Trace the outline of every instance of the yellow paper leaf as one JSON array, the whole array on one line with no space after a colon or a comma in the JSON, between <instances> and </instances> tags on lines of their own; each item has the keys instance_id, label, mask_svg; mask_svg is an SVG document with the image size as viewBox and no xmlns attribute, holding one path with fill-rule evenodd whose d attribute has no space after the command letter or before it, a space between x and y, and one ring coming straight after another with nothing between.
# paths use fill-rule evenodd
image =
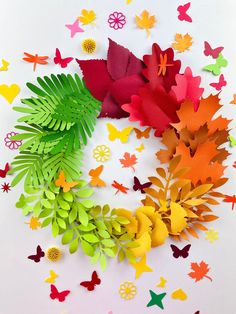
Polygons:
<instances>
[{"instance_id":1,"label":"yellow paper leaf","mask_svg":"<svg viewBox=\"0 0 236 314\"><path fill-rule=\"evenodd\" d=\"M172 47L180 53L185 51L189 49L192 45L192 38L188 33L184 35L180 34L177 33L175 37L175 41L172 45Z\"/></svg>"},{"instance_id":2,"label":"yellow paper leaf","mask_svg":"<svg viewBox=\"0 0 236 314\"><path fill-rule=\"evenodd\" d=\"M125 227L126 229L129 234L133 234L137 233L138 229L138 222L136 218L134 217L130 211L125 209L119 208L120 209L116 209L116 214L119 216L127 218L130 222L130 224L126 224Z\"/></svg>"},{"instance_id":3,"label":"yellow paper leaf","mask_svg":"<svg viewBox=\"0 0 236 314\"><path fill-rule=\"evenodd\" d=\"M138 221L138 232L136 236L138 238L139 238L145 233L150 231L151 230L152 222L145 214L141 212L137 212L136 216Z\"/></svg>"},{"instance_id":4,"label":"yellow paper leaf","mask_svg":"<svg viewBox=\"0 0 236 314\"><path fill-rule=\"evenodd\" d=\"M202 204L206 202L206 200L204 199L191 199L186 201L185 200L184 204L192 206L197 206Z\"/></svg>"},{"instance_id":5,"label":"yellow paper leaf","mask_svg":"<svg viewBox=\"0 0 236 314\"><path fill-rule=\"evenodd\" d=\"M81 12L81 16L78 17L78 20L84 25L90 24L91 23L96 19L96 15L94 11L92 10L89 11L85 9L84 8Z\"/></svg>"},{"instance_id":6,"label":"yellow paper leaf","mask_svg":"<svg viewBox=\"0 0 236 314\"><path fill-rule=\"evenodd\" d=\"M153 15L151 16L147 10L144 10L141 14L140 16L136 16L135 20L137 25L140 29L145 29L147 32L148 36L150 36L150 29L154 27L156 23L156 19L155 15Z\"/></svg>"},{"instance_id":7,"label":"yellow paper leaf","mask_svg":"<svg viewBox=\"0 0 236 314\"><path fill-rule=\"evenodd\" d=\"M141 257L145 255L146 253L146 252L150 251L151 247L151 238L149 234L149 232L145 232L140 238L134 241L139 246L135 248L130 248L130 251L137 257Z\"/></svg>"},{"instance_id":8,"label":"yellow paper leaf","mask_svg":"<svg viewBox=\"0 0 236 314\"><path fill-rule=\"evenodd\" d=\"M191 198L199 196L204 194L210 190L213 185L214 184L205 184L201 185L197 187L190 192L189 197L191 197Z\"/></svg>"},{"instance_id":9,"label":"yellow paper leaf","mask_svg":"<svg viewBox=\"0 0 236 314\"><path fill-rule=\"evenodd\" d=\"M157 218L154 225L154 229L152 230L151 237L152 242L151 243L152 247L155 247L163 244L168 236L169 235L168 230L164 222L159 218Z\"/></svg>"},{"instance_id":10,"label":"yellow paper leaf","mask_svg":"<svg viewBox=\"0 0 236 314\"><path fill-rule=\"evenodd\" d=\"M171 232L175 234L177 234L181 232L187 225L186 219L187 215L186 211L182 206L177 203L173 202L170 203L171 213L170 217L171 223Z\"/></svg>"}]
</instances>

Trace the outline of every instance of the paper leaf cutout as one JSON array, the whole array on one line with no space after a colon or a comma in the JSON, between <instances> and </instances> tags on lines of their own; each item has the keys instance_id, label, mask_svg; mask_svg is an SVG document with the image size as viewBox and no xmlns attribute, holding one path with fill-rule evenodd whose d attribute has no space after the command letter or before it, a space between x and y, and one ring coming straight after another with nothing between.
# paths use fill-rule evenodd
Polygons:
<instances>
[{"instance_id":1,"label":"paper leaf cutout","mask_svg":"<svg viewBox=\"0 0 236 314\"><path fill-rule=\"evenodd\" d=\"M165 129L173 122L178 120L176 112L179 108L179 104L176 99L173 93L167 93L164 89L160 87L153 90L148 83L145 87L141 88L138 95L132 95L130 104L124 104L121 108L130 113L129 121L139 121L141 126L148 126L152 127L156 129L155 136L160 136Z\"/></svg>"},{"instance_id":2,"label":"paper leaf cutout","mask_svg":"<svg viewBox=\"0 0 236 314\"><path fill-rule=\"evenodd\" d=\"M164 86L166 92L169 92L172 86L176 84L175 77L179 73L181 65L181 60L174 60L174 52L172 48L169 48L163 51L155 42L152 46L152 55L144 55L143 60L147 68L144 69L143 72L144 75L150 83L151 87L154 88L160 85ZM166 56L166 66L161 63L161 57L163 57ZM159 72L161 68L162 67L162 72ZM161 73L158 75L156 74Z\"/></svg>"},{"instance_id":3,"label":"paper leaf cutout","mask_svg":"<svg viewBox=\"0 0 236 314\"><path fill-rule=\"evenodd\" d=\"M124 153L124 155L122 159L119 159L121 164L122 164L122 168L129 168L129 167L133 169L133 171L135 171L134 166L136 163L137 165L137 158L134 153L133 155L132 153L132 156L129 152Z\"/></svg>"},{"instance_id":4,"label":"paper leaf cutout","mask_svg":"<svg viewBox=\"0 0 236 314\"><path fill-rule=\"evenodd\" d=\"M195 282L202 280L204 278L206 278L212 281L212 278L208 276L207 275L210 269L209 270L208 264L207 264L203 261L202 260L199 264L197 263L191 263L191 268L193 271L188 274L192 279L195 279Z\"/></svg>"},{"instance_id":5,"label":"paper leaf cutout","mask_svg":"<svg viewBox=\"0 0 236 314\"><path fill-rule=\"evenodd\" d=\"M200 76L195 77L192 75L192 71L188 66L185 70L184 74L177 74L176 77L176 85L178 86L173 86L172 89L174 92L176 96L178 101L181 102L187 99L191 101L194 105L194 111L197 111L199 106L200 99L203 93L204 89L205 88L200 88L201 78Z\"/></svg>"},{"instance_id":6,"label":"paper leaf cutout","mask_svg":"<svg viewBox=\"0 0 236 314\"><path fill-rule=\"evenodd\" d=\"M94 20L96 19L96 15L94 11L92 10L89 11L85 9L82 9L81 14L82 15L78 17L78 19L82 24L83 25L93 24Z\"/></svg>"},{"instance_id":7,"label":"paper leaf cutout","mask_svg":"<svg viewBox=\"0 0 236 314\"><path fill-rule=\"evenodd\" d=\"M132 95L137 94L139 89L144 83L144 79L141 74L143 67L142 61L136 58L129 50L109 39L108 60L76 60L80 66L83 73L86 86L94 97L103 102L102 109L100 117L118 118L127 117L128 114L121 109L121 105L130 101Z\"/></svg>"},{"instance_id":8,"label":"paper leaf cutout","mask_svg":"<svg viewBox=\"0 0 236 314\"><path fill-rule=\"evenodd\" d=\"M189 49L192 45L192 38L188 33L184 35L180 34L177 33L175 37L175 41L172 45L172 47L180 53L185 51Z\"/></svg>"},{"instance_id":9,"label":"paper leaf cutout","mask_svg":"<svg viewBox=\"0 0 236 314\"><path fill-rule=\"evenodd\" d=\"M151 16L149 12L146 10L144 10L139 17L137 14L135 18L136 24L140 29L145 29L147 32L148 38L150 35L150 29L154 27L156 23L156 19L155 15L153 15Z\"/></svg>"},{"instance_id":10,"label":"paper leaf cutout","mask_svg":"<svg viewBox=\"0 0 236 314\"><path fill-rule=\"evenodd\" d=\"M24 56L23 60L30 63L33 63L33 71L37 70L36 69L36 65L38 64L45 65L49 63L46 60L50 58L47 56L40 56L37 54L34 55L24 52L25 58Z\"/></svg>"},{"instance_id":11,"label":"paper leaf cutout","mask_svg":"<svg viewBox=\"0 0 236 314\"><path fill-rule=\"evenodd\" d=\"M0 87L0 95L4 97L8 102L9 104L13 104L12 103L19 93L20 91L20 87L16 84L7 85L5 84L1 84Z\"/></svg>"},{"instance_id":12,"label":"paper leaf cutout","mask_svg":"<svg viewBox=\"0 0 236 314\"><path fill-rule=\"evenodd\" d=\"M169 217L169 218L171 221L171 231L173 234L177 234L181 232L187 225L187 219L186 221L187 212L180 204L173 202L170 203L171 214Z\"/></svg>"}]
</instances>

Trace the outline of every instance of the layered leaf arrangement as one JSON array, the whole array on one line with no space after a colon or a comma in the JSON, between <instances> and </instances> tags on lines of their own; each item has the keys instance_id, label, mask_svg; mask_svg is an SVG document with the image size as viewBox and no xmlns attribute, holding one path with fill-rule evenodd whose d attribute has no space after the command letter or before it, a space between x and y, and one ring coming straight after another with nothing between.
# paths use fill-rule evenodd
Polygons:
<instances>
[{"instance_id":1,"label":"layered leaf arrangement","mask_svg":"<svg viewBox=\"0 0 236 314\"><path fill-rule=\"evenodd\" d=\"M221 107L218 95L202 98L203 90L200 86L201 78L193 76L191 69L187 67L183 74L179 73L181 64L179 60L175 60L173 49L162 50L157 44L152 44L152 55L145 55L142 62L127 49L109 39L108 60L77 60L83 72L86 88L78 75L54 75L38 79L38 86L28 83L28 87L36 96L21 101L25 106L13 108L24 114L18 121L23 123L15 127L22 132L13 137L14 140L23 140L19 155L13 161L10 173L16 173L11 186L17 185L24 177L24 186L26 194L22 194L16 206L22 209L24 215L32 214L42 219L42 227L51 226L53 236L62 235L62 243L69 245L69 251L74 254L81 245L82 250L90 257L92 263L100 262L101 268L105 269L108 257L118 256L120 262L126 257L131 264L137 257L141 257L153 247L162 245L169 235L176 240L189 239L189 235L198 237L197 230L207 230L205 223L217 219L209 205L218 205L216 198L225 197L216 190L228 180L223 177L225 168L223 164L229 153L221 146L228 140L228 125L230 121L216 114ZM130 115L129 120L154 128L156 136L162 136L162 143L167 147L156 152L157 160L165 165L156 169L155 175L149 177L152 187L145 189L146 196L142 201L142 205L133 214L129 209L119 208L110 209L109 205L97 206L91 199L94 190L86 187L87 183L80 179L83 147L91 136L101 109L100 117L120 118ZM119 160L124 167L133 167L136 163L135 155L128 155Z\"/></svg>"}]
</instances>

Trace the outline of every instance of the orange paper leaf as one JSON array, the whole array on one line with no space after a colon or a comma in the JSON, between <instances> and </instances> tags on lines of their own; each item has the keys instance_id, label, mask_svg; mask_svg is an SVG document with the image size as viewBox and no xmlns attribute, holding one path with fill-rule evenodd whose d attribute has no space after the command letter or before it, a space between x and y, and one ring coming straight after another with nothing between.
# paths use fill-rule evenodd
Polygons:
<instances>
[{"instance_id":1,"label":"orange paper leaf","mask_svg":"<svg viewBox=\"0 0 236 314\"><path fill-rule=\"evenodd\" d=\"M208 268L208 264L207 264L203 261L198 264L199 263L191 263L191 268L193 271L188 274L191 278L195 279L195 282L202 280L204 277L207 278L212 281L212 278L208 276L207 275L210 269Z\"/></svg>"},{"instance_id":2,"label":"orange paper leaf","mask_svg":"<svg viewBox=\"0 0 236 314\"><path fill-rule=\"evenodd\" d=\"M127 153L124 153L123 159L119 159L121 164L123 165L122 168L127 168L131 167L133 170L134 172L135 170L133 166L137 163L137 159L135 155L133 154L132 156L131 154L126 152Z\"/></svg>"},{"instance_id":3,"label":"orange paper leaf","mask_svg":"<svg viewBox=\"0 0 236 314\"><path fill-rule=\"evenodd\" d=\"M140 16L136 16L135 20L138 27L147 31L148 36L150 36L150 29L154 27L156 23L156 19L155 15L153 15L151 16L147 10L144 10L141 14Z\"/></svg>"}]
</instances>

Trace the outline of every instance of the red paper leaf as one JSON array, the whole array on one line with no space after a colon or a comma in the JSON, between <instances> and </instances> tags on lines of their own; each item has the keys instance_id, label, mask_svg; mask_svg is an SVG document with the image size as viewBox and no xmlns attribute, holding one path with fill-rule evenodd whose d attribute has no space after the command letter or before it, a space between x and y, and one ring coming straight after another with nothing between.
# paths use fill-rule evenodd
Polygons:
<instances>
[{"instance_id":1,"label":"red paper leaf","mask_svg":"<svg viewBox=\"0 0 236 314\"><path fill-rule=\"evenodd\" d=\"M129 121L139 121L141 126L148 126L152 127L156 129L155 136L160 136L165 129L174 121L178 121L178 118L176 112L179 108L180 105L177 101L173 92L168 93L160 86L153 89L150 88L150 84L146 84L145 87L141 88L138 96L136 95L132 96L130 104L124 104L121 108L130 113Z\"/></svg>"},{"instance_id":2,"label":"red paper leaf","mask_svg":"<svg viewBox=\"0 0 236 314\"><path fill-rule=\"evenodd\" d=\"M152 47L152 54L150 55L144 55L143 60L147 68L143 70L143 72L144 76L148 79L150 83L152 88L154 88L159 85L163 85L166 91L169 92L172 86L175 85L175 80L176 74L178 74L180 70L181 65L181 61L179 60L174 60L174 52L172 48L168 48L167 50L162 51L160 47L155 42ZM158 75L160 68L161 58L165 57L165 53L167 56L167 63L171 66L167 66L166 69L165 75L159 74L161 75Z\"/></svg>"},{"instance_id":3,"label":"red paper leaf","mask_svg":"<svg viewBox=\"0 0 236 314\"><path fill-rule=\"evenodd\" d=\"M134 56L129 50L109 39L108 60L76 60L80 66L84 76L85 83L88 88L94 97L101 101L103 101L102 110L99 117L121 118L129 115L121 109L121 105L130 101L133 94L137 94L139 89L145 82L145 80L142 74L143 62Z\"/></svg>"},{"instance_id":4,"label":"red paper leaf","mask_svg":"<svg viewBox=\"0 0 236 314\"><path fill-rule=\"evenodd\" d=\"M176 77L176 82L177 86L172 86L172 90L173 90L176 96L178 101L181 102L187 99L191 101L194 105L194 111L197 111L199 106L201 96L202 96L204 89L205 88L200 88L201 78L200 76L193 77L192 72L192 71L188 66L185 70L184 74L177 74Z\"/></svg>"}]
</instances>

